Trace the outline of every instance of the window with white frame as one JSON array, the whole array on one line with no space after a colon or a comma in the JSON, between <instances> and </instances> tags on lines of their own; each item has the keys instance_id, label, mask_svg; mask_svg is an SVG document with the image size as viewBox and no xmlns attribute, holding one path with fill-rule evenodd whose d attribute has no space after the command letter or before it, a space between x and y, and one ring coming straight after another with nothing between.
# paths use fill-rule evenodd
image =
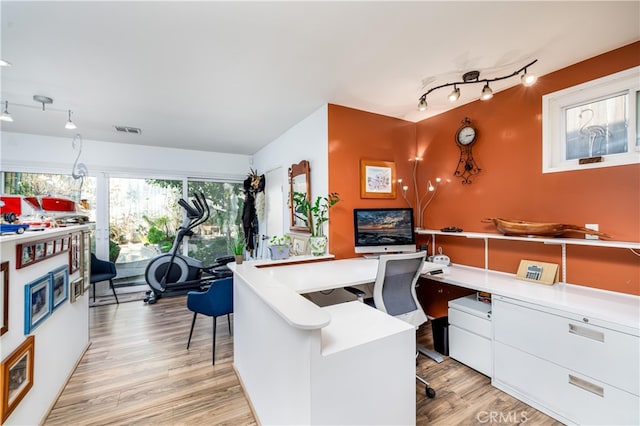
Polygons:
<instances>
[{"instance_id":1,"label":"window with white frame","mask_svg":"<svg viewBox=\"0 0 640 426\"><path fill-rule=\"evenodd\" d=\"M555 172L640 163L640 113L637 108L640 101L640 66L543 96L543 173Z\"/></svg>"}]
</instances>

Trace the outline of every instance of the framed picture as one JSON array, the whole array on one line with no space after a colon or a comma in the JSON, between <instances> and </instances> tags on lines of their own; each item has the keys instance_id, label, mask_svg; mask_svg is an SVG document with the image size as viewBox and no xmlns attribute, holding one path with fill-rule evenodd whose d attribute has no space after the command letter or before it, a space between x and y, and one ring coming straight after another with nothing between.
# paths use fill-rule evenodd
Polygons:
<instances>
[{"instance_id":1,"label":"framed picture","mask_svg":"<svg viewBox=\"0 0 640 426\"><path fill-rule=\"evenodd\" d=\"M73 233L70 237L69 258L69 272L72 273L76 272L80 267L81 245L81 233Z\"/></svg>"},{"instance_id":2,"label":"framed picture","mask_svg":"<svg viewBox=\"0 0 640 426\"><path fill-rule=\"evenodd\" d=\"M46 240L30 242L28 243L16 245L16 269L20 269L53 256L60 254L68 250L69 246L69 236L58 238L51 238Z\"/></svg>"},{"instance_id":3,"label":"framed picture","mask_svg":"<svg viewBox=\"0 0 640 426\"><path fill-rule=\"evenodd\" d=\"M31 335L26 338L24 342L5 359L2 362L0 371L2 386L2 398L0 410L2 422L5 421L32 387L34 380L34 366L35 338Z\"/></svg>"},{"instance_id":4,"label":"framed picture","mask_svg":"<svg viewBox=\"0 0 640 426\"><path fill-rule=\"evenodd\" d=\"M0 336L8 331L9 314L9 263L7 260L0 265L0 331Z\"/></svg>"},{"instance_id":5,"label":"framed picture","mask_svg":"<svg viewBox=\"0 0 640 426\"><path fill-rule=\"evenodd\" d=\"M45 320L51 312L50 285L50 275L46 275L30 283L25 285L25 310L24 335L28 334Z\"/></svg>"},{"instance_id":6,"label":"framed picture","mask_svg":"<svg viewBox=\"0 0 640 426\"><path fill-rule=\"evenodd\" d=\"M73 303L83 294L84 290L84 279L81 277L72 281L69 286L69 294L70 292L69 299L72 304Z\"/></svg>"},{"instance_id":7,"label":"framed picture","mask_svg":"<svg viewBox=\"0 0 640 426\"><path fill-rule=\"evenodd\" d=\"M640 67L635 67L630 69L552 93L543 96L543 173L557 172L615 166L640 163L640 131L636 115L640 101Z\"/></svg>"},{"instance_id":8,"label":"framed picture","mask_svg":"<svg viewBox=\"0 0 640 426\"><path fill-rule=\"evenodd\" d=\"M19 265L22 266L27 265L32 262L33 262L34 258L34 247L30 245L18 245L18 255L20 260Z\"/></svg>"},{"instance_id":9,"label":"framed picture","mask_svg":"<svg viewBox=\"0 0 640 426\"><path fill-rule=\"evenodd\" d=\"M68 267L65 265L49 273L51 278L50 280L51 288L50 294L51 296L51 305L52 311L59 307L62 303L68 299L69 279Z\"/></svg>"},{"instance_id":10,"label":"framed picture","mask_svg":"<svg viewBox=\"0 0 640 426\"><path fill-rule=\"evenodd\" d=\"M395 162L382 161L360 160L360 194L361 198L375 198L396 199L396 190L395 186L396 178Z\"/></svg>"},{"instance_id":11,"label":"framed picture","mask_svg":"<svg viewBox=\"0 0 640 426\"><path fill-rule=\"evenodd\" d=\"M291 241L291 254L296 255L303 255L308 254L308 237L300 235L294 234L289 234Z\"/></svg>"},{"instance_id":12,"label":"framed picture","mask_svg":"<svg viewBox=\"0 0 640 426\"><path fill-rule=\"evenodd\" d=\"M44 258L46 253L45 250L45 244L44 242L40 242L35 245L35 260L40 260Z\"/></svg>"},{"instance_id":13,"label":"framed picture","mask_svg":"<svg viewBox=\"0 0 640 426\"><path fill-rule=\"evenodd\" d=\"M91 251L91 235L90 231L83 231L82 245L81 274L84 280L83 286L83 293L89 290L90 285Z\"/></svg>"}]
</instances>

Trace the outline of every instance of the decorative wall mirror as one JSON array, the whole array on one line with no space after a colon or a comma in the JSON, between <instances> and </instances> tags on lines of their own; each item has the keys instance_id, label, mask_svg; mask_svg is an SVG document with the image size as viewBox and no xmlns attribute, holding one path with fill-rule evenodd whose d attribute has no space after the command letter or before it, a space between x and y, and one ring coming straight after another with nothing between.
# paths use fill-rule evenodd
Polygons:
<instances>
[{"instance_id":1,"label":"decorative wall mirror","mask_svg":"<svg viewBox=\"0 0 640 426\"><path fill-rule=\"evenodd\" d=\"M293 200L293 192L305 193L307 200L310 200L310 169L308 160L304 160L299 163L291 166L288 171L289 175L290 191L289 201L290 207L290 213L291 221L290 230L309 232L309 220L303 212L296 211L296 209Z\"/></svg>"}]
</instances>

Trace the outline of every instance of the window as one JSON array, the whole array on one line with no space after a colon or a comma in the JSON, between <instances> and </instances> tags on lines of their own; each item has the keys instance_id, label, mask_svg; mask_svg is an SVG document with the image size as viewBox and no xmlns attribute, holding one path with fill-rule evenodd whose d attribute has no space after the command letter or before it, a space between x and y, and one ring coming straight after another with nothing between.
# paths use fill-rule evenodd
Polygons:
<instances>
[{"instance_id":1,"label":"window","mask_svg":"<svg viewBox=\"0 0 640 426\"><path fill-rule=\"evenodd\" d=\"M640 140L638 103L640 99L640 66L615 74L543 96L543 173L640 163Z\"/></svg>"},{"instance_id":2,"label":"window","mask_svg":"<svg viewBox=\"0 0 640 426\"><path fill-rule=\"evenodd\" d=\"M218 182L197 180L188 180L187 191L190 195L196 192L202 192L209 205L210 211L210 216L208 220L194 230L194 235L189 238L188 255L201 261L205 266L213 264L216 258L230 254L229 245L230 239L242 235L242 211L244 203L243 183Z\"/></svg>"}]
</instances>

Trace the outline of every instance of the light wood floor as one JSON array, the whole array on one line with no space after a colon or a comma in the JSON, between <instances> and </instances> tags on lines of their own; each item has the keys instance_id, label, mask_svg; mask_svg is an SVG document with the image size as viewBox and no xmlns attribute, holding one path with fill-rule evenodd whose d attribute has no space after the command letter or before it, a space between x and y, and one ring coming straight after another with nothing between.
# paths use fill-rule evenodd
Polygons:
<instances>
[{"instance_id":1,"label":"light wood floor","mask_svg":"<svg viewBox=\"0 0 640 426\"><path fill-rule=\"evenodd\" d=\"M117 425L126 424L149 425L252 425L256 423L232 366L233 346L224 317L219 318L216 365L211 366L211 345L212 319L204 316L198 316L190 350L185 350L192 314L185 307L185 297L164 298L150 306L140 301L90 308L91 345L47 419L45 425ZM417 424L452 425L526 424L539 425L554 425L559 423L491 386L489 378L447 357L440 365L421 356L418 373L429 380L437 395L435 399L427 399L422 385L416 385ZM419 342L432 348L430 325L419 329Z\"/></svg>"}]
</instances>

